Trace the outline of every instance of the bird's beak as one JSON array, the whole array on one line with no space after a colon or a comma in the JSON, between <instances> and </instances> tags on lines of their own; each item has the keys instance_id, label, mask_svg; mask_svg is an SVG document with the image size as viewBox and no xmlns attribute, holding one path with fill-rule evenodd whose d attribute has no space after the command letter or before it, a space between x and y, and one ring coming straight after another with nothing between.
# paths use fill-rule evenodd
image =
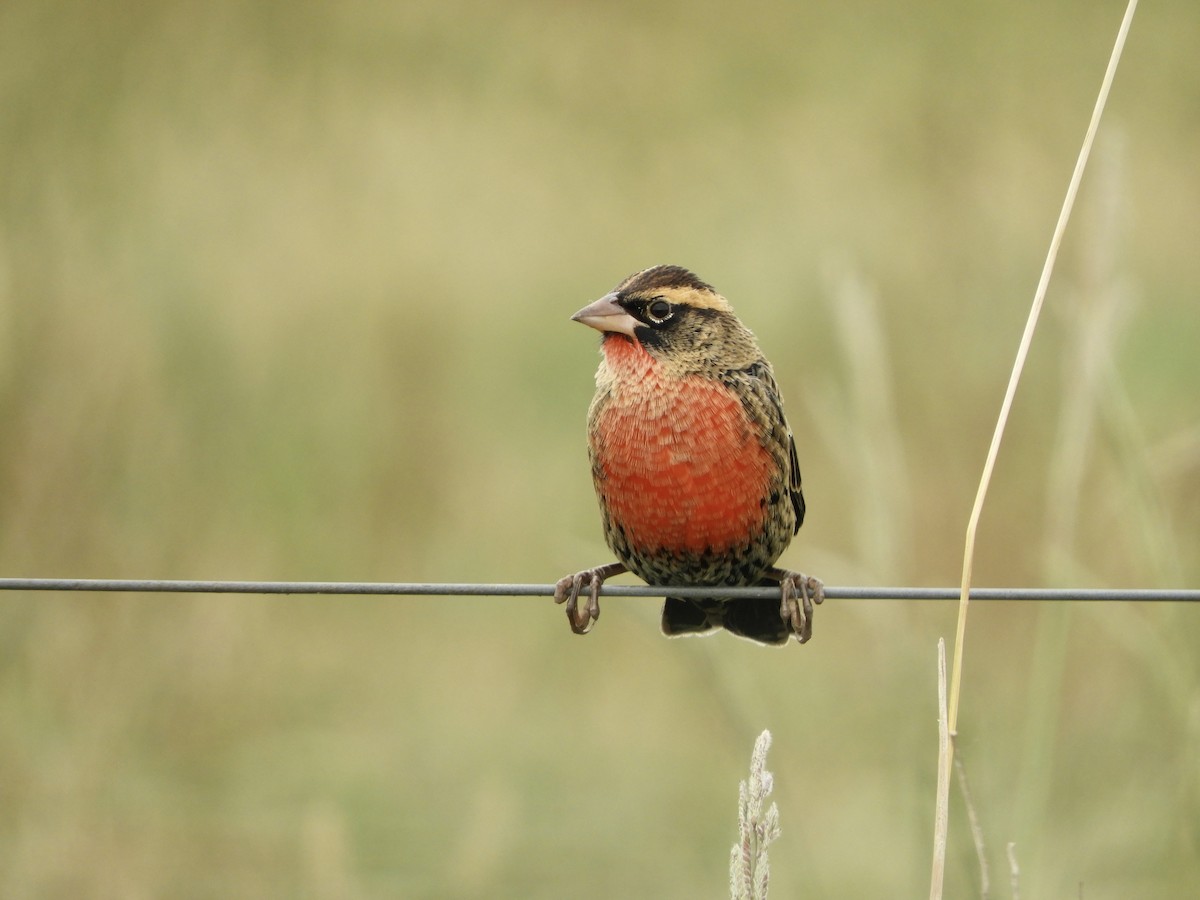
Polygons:
<instances>
[{"instance_id":1,"label":"bird's beak","mask_svg":"<svg viewBox=\"0 0 1200 900\"><path fill-rule=\"evenodd\" d=\"M611 292L580 310L571 319L603 332L618 332L636 340L634 330L640 323L617 303L618 293Z\"/></svg>"}]
</instances>

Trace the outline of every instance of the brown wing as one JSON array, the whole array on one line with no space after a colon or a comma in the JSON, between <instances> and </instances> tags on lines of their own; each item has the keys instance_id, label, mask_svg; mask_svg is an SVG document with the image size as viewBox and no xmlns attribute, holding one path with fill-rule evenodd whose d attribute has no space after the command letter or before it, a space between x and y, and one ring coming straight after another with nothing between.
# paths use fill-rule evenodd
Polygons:
<instances>
[{"instance_id":1,"label":"brown wing","mask_svg":"<svg viewBox=\"0 0 1200 900\"><path fill-rule=\"evenodd\" d=\"M790 461L789 492L796 515L796 522L794 528L794 533L798 532L804 520L806 506L802 491L800 469L793 434L788 429L788 438Z\"/></svg>"},{"instance_id":2,"label":"brown wing","mask_svg":"<svg viewBox=\"0 0 1200 900\"><path fill-rule=\"evenodd\" d=\"M793 435L783 412L781 396L769 364L764 360L759 360L745 368L726 372L722 379L732 386L739 383L748 389L738 392L751 418L758 419L765 415L770 423L769 439L777 446L781 465L786 471L786 483L796 519L793 534L798 531L803 522L806 506L802 491L800 469Z\"/></svg>"}]
</instances>

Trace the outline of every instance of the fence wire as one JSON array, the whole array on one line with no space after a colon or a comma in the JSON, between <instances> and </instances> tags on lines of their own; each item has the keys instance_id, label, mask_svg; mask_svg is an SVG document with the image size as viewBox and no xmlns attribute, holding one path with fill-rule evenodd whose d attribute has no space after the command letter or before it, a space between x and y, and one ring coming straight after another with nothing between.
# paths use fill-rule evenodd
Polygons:
<instances>
[{"instance_id":1,"label":"fence wire","mask_svg":"<svg viewBox=\"0 0 1200 900\"><path fill-rule=\"evenodd\" d=\"M553 596L554 584L360 582L152 580L136 579L0 578L0 591L261 594L432 596ZM974 600L1120 602L1200 602L1200 589L1135 589L1025 588L983 587L970 590ZM780 596L778 587L674 587L604 584L600 595L604 597L659 598L668 596L695 599L768 599ZM840 600L958 600L961 591L956 587L825 586L825 597Z\"/></svg>"}]
</instances>

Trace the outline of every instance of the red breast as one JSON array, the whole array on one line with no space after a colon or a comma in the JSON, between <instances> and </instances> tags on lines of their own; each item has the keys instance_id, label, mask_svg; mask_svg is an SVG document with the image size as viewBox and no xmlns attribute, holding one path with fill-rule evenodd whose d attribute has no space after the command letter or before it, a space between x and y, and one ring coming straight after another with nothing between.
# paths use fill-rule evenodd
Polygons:
<instances>
[{"instance_id":1,"label":"red breast","mask_svg":"<svg viewBox=\"0 0 1200 900\"><path fill-rule=\"evenodd\" d=\"M631 545L645 550L720 551L745 545L749 536L762 529L774 460L763 444L758 426L748 418L739 397L719 382L699 375L673 377L638 343L618 334L608 334L602 345L607 366L615 381L607 402L596 409L590 438L598 468L596 485L613 520L623 529Z\"/></svg>"}]
</instances>

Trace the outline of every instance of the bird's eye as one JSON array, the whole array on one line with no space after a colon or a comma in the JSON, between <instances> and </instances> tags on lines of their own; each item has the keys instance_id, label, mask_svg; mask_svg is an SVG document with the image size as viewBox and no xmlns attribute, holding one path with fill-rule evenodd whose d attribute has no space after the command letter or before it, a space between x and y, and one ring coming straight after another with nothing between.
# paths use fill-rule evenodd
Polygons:
<instances>
[{"instance_id":1,"label":"bird's eye","mask_svg":"<svg viewBox=\"0 0 1200 900\"><path fill-rule=\"evenodd\" d=\"M650 302L646 308L646 312L651 321L657 324L661 324L671 317L672 313L672 308L670 303L660 298Z\"/></svg>"}]
</instances>

